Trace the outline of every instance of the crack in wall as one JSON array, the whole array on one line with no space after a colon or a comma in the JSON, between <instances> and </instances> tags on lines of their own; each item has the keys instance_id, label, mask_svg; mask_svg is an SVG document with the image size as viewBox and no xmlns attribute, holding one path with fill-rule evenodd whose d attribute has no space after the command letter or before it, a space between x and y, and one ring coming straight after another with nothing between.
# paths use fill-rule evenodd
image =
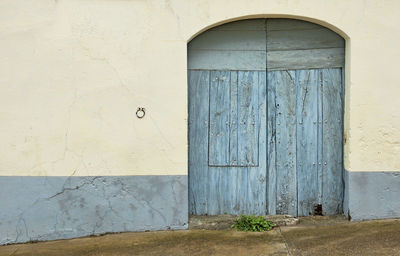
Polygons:
<instances>
[{"instance_id":1,"label":"crack in wall","mask_svg":"<svg viewBox=\"0 0 400 256\"><path fill-rule=\"evenodd\" d=\"M15 204L18 199L13 200L9 206L2 204L3 207L15 207L15 215L4 216L0 224L0 231L7 235L1 239L0 244L66 238L111 232L151 230L187 227L187 207L180 207L188 202L183 192L187 190L187 177L161 177L155 176L141 177L109 177L105 176L87 177L76 177L74 173L60 181L57 177L34 177L35 183L30 186L27 178L12 178L15 182L7 182L8 186L20 186L34 188L30 191L26 190L29 195L17 195L26 198L32 197L31 203L21 209L21 205ZM2 187L0 190L9 191L8 187ZM12 224L14 229L8 230ZM45 193L50 195L44 197Z\"/></svg>"}]
</instances>

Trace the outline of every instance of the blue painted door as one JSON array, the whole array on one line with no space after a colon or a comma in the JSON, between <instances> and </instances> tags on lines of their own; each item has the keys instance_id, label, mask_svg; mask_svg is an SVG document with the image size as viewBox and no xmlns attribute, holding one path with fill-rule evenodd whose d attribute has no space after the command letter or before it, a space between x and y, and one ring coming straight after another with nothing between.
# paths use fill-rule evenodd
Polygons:
<instances>
[{"instance_id":1,"label":"blue painted door","mask_svg":"<svg viewBox=\"0 0 400 256\"><path fill-rule=\"evenodd\" d=\"M191 70L189 74L189 96L190 100L189 117L189 137L190 199L190 208L192 214L222 214L226 213L237 214L265 214L266 204L265 192L266 182L266 82L266 71L231 71Z\"/></svg>"},{"instance_id":2,"label":"blue painted door","mask_svg":"<svg viewBox=\"0 0 400 256\"><path fill-rule=\"evenodd\" d=\"M296 216L304 216L316 214L331 215L342 213L343 187L343 174L342 147L343 129L342 125L343 107L343 93L342 72L341 68L290 70L268 72L268 118L269 122L268 131L268 172L269 182L267 186L268 214L288 214Z\"/></svg>"},{"instance_id":3,"label":"blue painted door","mask_svg":"<svg viewBox=\"0 0 400 256\"><path fill-rule=\"evenodd\" d=\"M189 208L191 214L290 214L296 216L306 216L312 214L332 215L342 212L343 188L343 88L344 40L331 31L313 23L283 19L257 19L230 23L205 32L190 43L188 59L189 141Z\"/></svg>"}]
</instances>

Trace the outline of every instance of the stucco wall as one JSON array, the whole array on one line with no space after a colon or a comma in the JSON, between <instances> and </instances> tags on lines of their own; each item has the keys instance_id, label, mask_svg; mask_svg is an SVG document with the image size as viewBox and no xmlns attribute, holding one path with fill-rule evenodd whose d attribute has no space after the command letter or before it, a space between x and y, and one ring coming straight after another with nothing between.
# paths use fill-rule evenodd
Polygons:
<instances>
[{"instance_id":1,"label":"stucco wall","mask_svg":"<svg viewBox=\"0 0 400 256\"><path fill-rule=\"evenodd\" d=\"M309 0L303 1L224 1L220 0L198 1L173 0L167 1L122 1L102 0L90 1L58 0L24 1L6 0L0 2L0 114L1 126L0 175L93 175L174 175L187 174L187 138L186 45L189 40L209 27L228 21L251 17L296 17L325 25L342 35L347 41L346 71L345 156L345 168L350 171L399 171L400 167L400 102L397 98L400 92L397 61L400 55L400 2L372 0L332 1ZM137 119L134 114L138 106L146 107L147 114L144 119Z\"/></svg>"},{"instance_id":2,"label":"stucco wall","mask_svg":"<svg viewBox=\"0 0 400 256\"><path fill-rule=\"evenodd\" d=\"M2 0L0 6L0 180L3 185L0 206L0 233L7 234L0 243L27 241L33 239L55 239L95 233L96 228L104 223L99 232L141 230L144 222L147 229L186 228L187 219L187 44L193 37L211 27L230 21L248 18L283 17L302 19L324 25L346 38L345 164L345 168L350 172L369 172L372 180L376 172L391 172L382 181L392 179L386 186L377 186L365 181L365 175L347 175L345 206L357 219L400 216L399 204L394 204L381 212L370 210L379 204L370 203L365 209L358 203L367 200L358 185L366 184L382 198L392 199L400 196L397 186L399 176L392 173L400 171L400 102L397 98L400 93L397 62L400 57L400 0L342 0L332 1L310 0L254 0L250 1L202 0ZM126 226L123 218L111 212L116 206L120 211L135 215L137 223ZM71 221L66 217L59 222L65 202L76 207ZM148 184L156 187L146 200L140 198L144 190L137 184ZM146 116L142 119L135 118L136 107L146 107ZM105 181L81 189L80 184L92 179ZM97 209L94 223L73 219L82 214L89 220L94 217L93 208ZM115 205L100 193L113 197L125 197ZM81 206L76 200L90 200L92 193L97 201ZM68 187L64 181L72 180L76 176L77 187ZM125 191L117 190L120 183L130 187ZM168 210L159 194L163 195L170 204ZM132 209L130 197L135 197L138 203ZM160 191L156 181L161 179L165 184ZM360 213L368 208L372 213L365 215ZM161 217L156 214L161 211L167 215ZM57 176L51 184L49 176ZM39 206L43 201L48 208Z\"/></svg>"}]
</instances>

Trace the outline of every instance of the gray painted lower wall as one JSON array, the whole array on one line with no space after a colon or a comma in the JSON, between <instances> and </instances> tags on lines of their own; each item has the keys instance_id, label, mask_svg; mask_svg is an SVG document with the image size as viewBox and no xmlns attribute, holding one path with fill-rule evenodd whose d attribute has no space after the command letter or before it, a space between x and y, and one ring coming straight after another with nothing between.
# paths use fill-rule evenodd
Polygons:
<instances>
[{"instance_id":1,"label":"gray painted lower wall","mask_svg":"<svg viewBox=\"0 0 400 256\"><path fill-rule=\"evenodd\" d=\"M383 219L384 218L400 218L400 172L351 172L345 171L345 187L344 210L345 214L353 220Z\"/></svg>"},{"instance_id":2,"label":"gray painted lower wall","mask_svg":"<svg viewBox=\"0 0 400 256\"><path fill-rule=\"evenodd\" d=\"M118 176L82 177L0 177L0 244L16 243L29 241L63 239L112 232L156 230L177 229L186 229L188 225L188 201L187 194L188 188L186 175L180 176Z\"/></svg>"},{"instance_id":3,"label":"gray painted lower wall","mask_svg":"<svg viewBox=\"0 0 400 256\"><path fill-rule=\"evenodd\" d=\"M117 176L81 177L0 177L0 244L16 243L39 240L49 240L62 239L113 232L178 229L186 229L188 225L188 187L186 174L179 176ZM352 220L362 220L400 217L400 172L351 172L345 171L345 183L344 210L345 214L350 215Z\"/></svg>"},{"instance_id":4,"label":"gray painted lower wall","mask_svg":"<svg viewBox=\"0 0 400 256\"><path fill-rule=\"evenodd\" d=\"M345 169L343 177L344 181L344 192L343 207L343 211L345 215L349 218L349 177L349 173Z\"/></svg>"}]
</instances>

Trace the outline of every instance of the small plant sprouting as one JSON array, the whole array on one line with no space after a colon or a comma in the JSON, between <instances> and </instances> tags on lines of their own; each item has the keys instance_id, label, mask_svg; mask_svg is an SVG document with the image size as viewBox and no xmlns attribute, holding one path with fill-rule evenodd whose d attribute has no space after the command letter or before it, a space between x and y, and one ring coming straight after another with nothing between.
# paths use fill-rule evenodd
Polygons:
<instances>
[{"instance_id":1,"label":"small plant sprouting","mask_svg":"<svg viewBox=\"0 0 400 256\"><path fill-rule=\"evenodd\" d=\"M265 217L261 216L249 215L241 215L239 219L235 220L234 224L232 226L235 230L240 231L246 231L257 232L268 231L272 229L275 225L272 221L266 220Z\"/></svg>"}]
</instances>

